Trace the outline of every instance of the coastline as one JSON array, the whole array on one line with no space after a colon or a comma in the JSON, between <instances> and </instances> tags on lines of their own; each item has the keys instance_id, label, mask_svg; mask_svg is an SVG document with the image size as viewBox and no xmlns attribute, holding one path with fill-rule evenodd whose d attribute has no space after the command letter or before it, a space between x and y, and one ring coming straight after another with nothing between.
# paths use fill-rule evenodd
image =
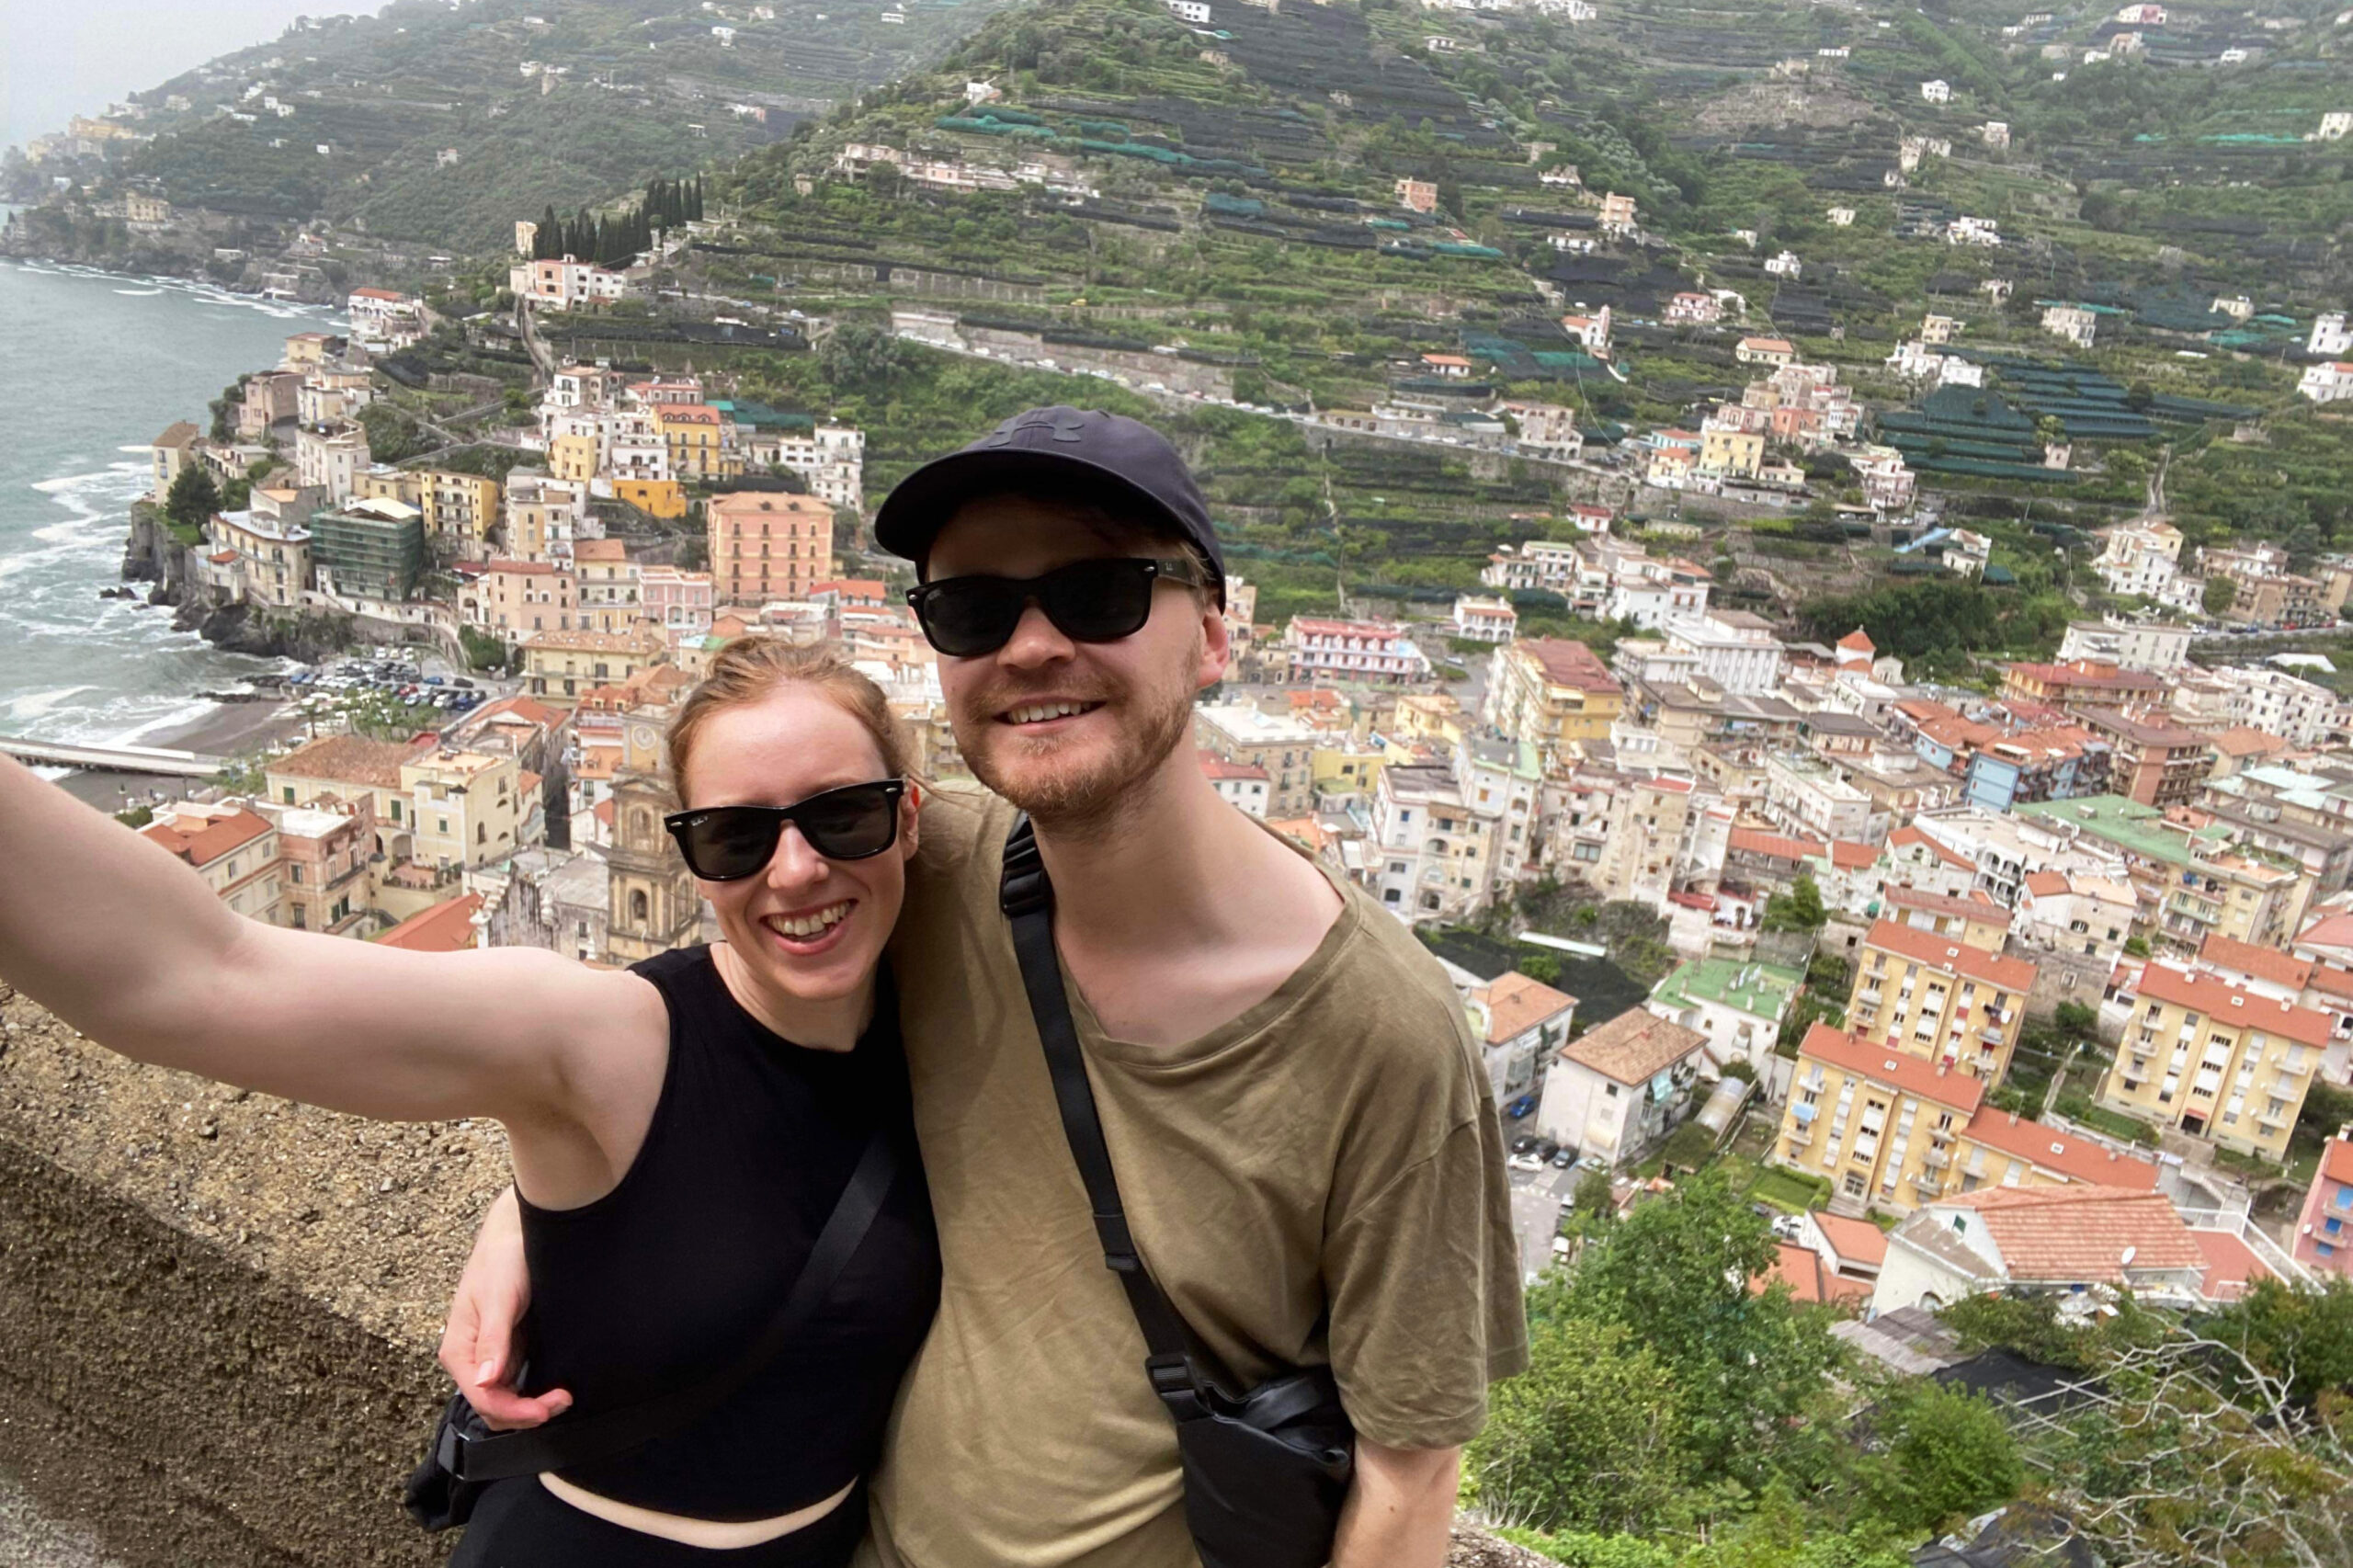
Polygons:
<instances>
[{"instance_id":1,"label":"coastline","mask_svg":"<svg viewBox=\"0 0 2353 1568\"><path fill-rule=\"evenodd\" d=\"M276 743L301 735L304 729L304 718L283 699L268 699L248 702L215 703L208 712L140 739L136 744L232 757L264 749Z\"/></svg>"}]
</instances>

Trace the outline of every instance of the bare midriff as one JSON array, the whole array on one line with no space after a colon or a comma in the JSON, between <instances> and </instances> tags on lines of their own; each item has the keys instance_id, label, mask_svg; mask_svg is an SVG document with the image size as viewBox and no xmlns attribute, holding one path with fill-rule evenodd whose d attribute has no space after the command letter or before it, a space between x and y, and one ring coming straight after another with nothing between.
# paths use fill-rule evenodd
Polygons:
<instances>
[{"instance_id":1,"label":"bare midriff","mask_svg":"<svg viewBox=\"0 0 2353 1568\"><path fill-rule=\"evenodd\" d=\"M608 1499L585 1491L548 1472L539 1478L545 1487L568 1505L613 1525L689 1546L713 1550L735 1550L763 1544L805 1528L828 1516L849 1496L857 1484L854 1481L828 1498L785 1515L756 1521L717 1521L675 1516Z\"/></svg>"}]
</instances>

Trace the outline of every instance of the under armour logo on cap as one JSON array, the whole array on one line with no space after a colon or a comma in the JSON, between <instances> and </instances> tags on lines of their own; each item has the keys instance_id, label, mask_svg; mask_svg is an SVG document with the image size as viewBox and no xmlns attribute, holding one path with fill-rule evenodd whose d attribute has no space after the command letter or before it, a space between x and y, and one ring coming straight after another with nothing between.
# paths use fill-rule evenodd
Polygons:
<instances>
[{"instance_id":1,"label":"under armour logo on cap","mask_svg":"<svg viewBox=\"0 0 2353 1568\"><path fill-rule=\"evenodd\" d=\"M1031 428L1051 428L1057 442L1077 443L1083 439L1086 415L1067 405L1043 409L1034 409L1011 417L1000 424L983 444L996 449L1012 444L1016 431Z\"/></svg>"}]
</instances>

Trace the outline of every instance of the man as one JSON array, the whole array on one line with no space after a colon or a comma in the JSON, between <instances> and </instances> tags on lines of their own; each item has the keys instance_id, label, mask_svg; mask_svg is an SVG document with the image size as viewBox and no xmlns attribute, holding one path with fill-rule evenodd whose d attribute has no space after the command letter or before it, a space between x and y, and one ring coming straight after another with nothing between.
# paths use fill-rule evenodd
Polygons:
<instances>
[{"instance_id":1,"label":"man","mask_svg":"<svg viewBox=\"0 0 2353 1568\"><path fill-rule=\"evenodd\" d=\"M1199 490L1173 448L1135 420L1060 407L1029 412L903 481L877 517L877 539L918 564L917 603L965 762L994 794L951 790L927 812L893 951L921 1144L940 1226L945 1275L939 1315L903 1391L873 1497L870 1557L881 1568L1193 1568L1173 1425L1145 1379L1142 1339L1097 1238L1064 1137L997 895L1002 841L1017 808L1029 812L1056 897L1055 935L1112 1160L1141 1254L1181 1313L1243 1385L1328 1359L1358 1436L1358 1466L1335 1548L1335 1568L1436 1568L1444 1559L1462 1447L1482 1424L1485 1384L1525 1365L1526 1346L1495 1108L1451 985L1396 920L1218 798L1197 767L1190 705L1227 667L1222 555ZM520 1264L488 1248L470 1268L442 1358L486 1415L545 1415L478 1374L502 1354ZM497 1302L478 1332L469 1298Z\"/></svg>"}]
</instances>

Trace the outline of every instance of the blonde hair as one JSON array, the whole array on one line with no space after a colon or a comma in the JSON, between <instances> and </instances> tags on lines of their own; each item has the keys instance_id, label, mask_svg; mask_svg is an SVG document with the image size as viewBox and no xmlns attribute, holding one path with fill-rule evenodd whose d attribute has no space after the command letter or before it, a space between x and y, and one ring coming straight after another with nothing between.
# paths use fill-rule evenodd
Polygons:
<instances>
[{"instance_id":1,"label":"blonde hair","mask_svg":"<svg viewBox=\"0 0 2353 1568\"><path fill-rule=\"evenodd\" d=\"M912 777L913 745L906 727L892 710L883 689L834 649L821 645L800 645L779 637L752 635L732 641L716 654L703 680L693 689L667 727L665 744L673 788L685 804L687 770L699 732L719 712L760 702L790 684L819 689L868 731L882 758L887 776Z\"/></svg>"}]
</instances>

